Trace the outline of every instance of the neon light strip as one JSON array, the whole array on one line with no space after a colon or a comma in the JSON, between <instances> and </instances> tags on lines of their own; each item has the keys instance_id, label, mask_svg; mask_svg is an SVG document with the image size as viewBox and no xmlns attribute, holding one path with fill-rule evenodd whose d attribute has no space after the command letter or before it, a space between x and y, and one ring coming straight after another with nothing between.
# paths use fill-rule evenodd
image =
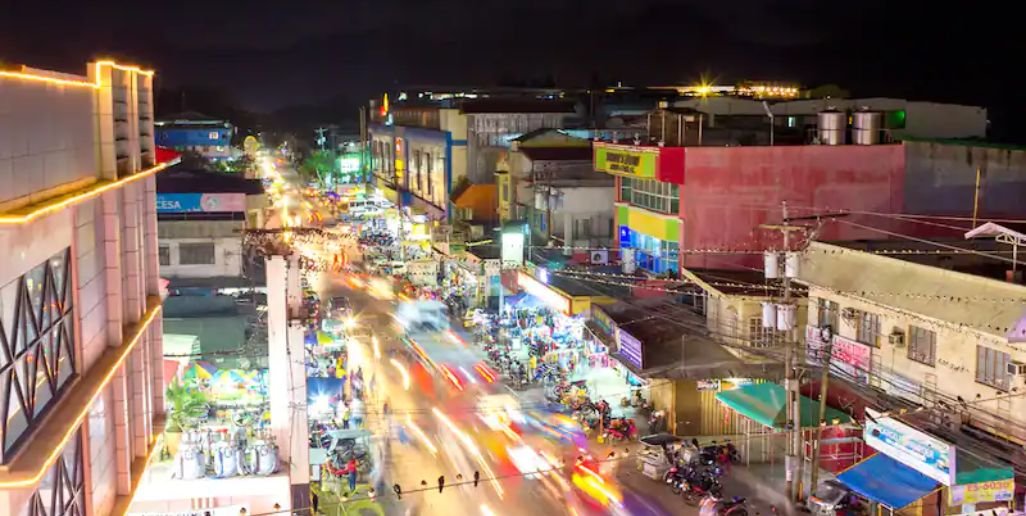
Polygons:
<instances>
[{"instance_id":1,"label":"neon light strip","mask_svg":"<svg viewBox=\"0 0 1026 516\"><path fill-rule=\"evenodd\" d=\"M147 302L148 308L142 319L137 323L126 328L126 335L130 335L127 341L103 355L100 360L110 360L109 364L95 364L94 368L104 367L107 371L101 380L88 387L89 391L82 395L82 385L93 371L87 371L86 376L73 384L68 396L60 401L57 408L44 420L43 425L52 425L59 416L58 412L68 407L74 407L77 412L57 442L53 443L44 442L38 435L33 435L27 446L21 449L10 463L0 469L0 489L13 489L32 486L38 483L63 452L65 447L88 414L93 403L127 359L155 318L161 313L162 307L159 296L149 296ZM34 464L22 464L34 460L46 453L45 460ZM22 468L30 471L14 471ZM50 450L44 453L40 448Z\"/></svg>"},{"instance_id":2,"label":"neon light strip","mask_svg":"<svg viewBox=\"0 0 1026 516\"><path fill-rule=\"evenodd\" d=\"M99 89L101 86L99 70L103 66L108 66L122 71L138 73L150 77L154 75L154 71L150 70L144 70L137 66L125 65L121 65L111 60L103 60L95 63L97 75L94 81L67 79L23 72L0 70L0 77L4 77L29 81L49 83L58 85L67 86L83 87L95 89Z\"/></svg>"},{"instance_id":3,"label":"neon light strip","mask_svg":"<svg viewBox=\"0 0 1026 516\"><path fill-rule=\"evenodd\" d=\"M135 173L115 181L103 181L95 183L83 189L78 193L72 195L62 196L30 206L22 214L0 214L0 225L16 225L28 223L40 217L99 196L106 192L152 175L166 168L179 162L180 158L175 159Z\"/></svg>"}]
</instances>

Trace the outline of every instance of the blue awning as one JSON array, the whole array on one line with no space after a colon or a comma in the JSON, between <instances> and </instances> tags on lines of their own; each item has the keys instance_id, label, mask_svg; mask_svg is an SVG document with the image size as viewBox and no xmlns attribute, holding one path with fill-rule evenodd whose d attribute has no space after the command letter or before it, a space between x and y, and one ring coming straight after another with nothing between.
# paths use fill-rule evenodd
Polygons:
<instances>
[{"instance_id":1,"label":"blue awning","mask_svg":"<svg viewBox=\"0 0 1026 516\"><path fill-rule=\"evenodd\" d=\"M893 509L900 509L926 496L937 488L938 483L922 474L881 453L878 453L838 475L838 480L860 495Z\"/></svg>"}]
</instances>

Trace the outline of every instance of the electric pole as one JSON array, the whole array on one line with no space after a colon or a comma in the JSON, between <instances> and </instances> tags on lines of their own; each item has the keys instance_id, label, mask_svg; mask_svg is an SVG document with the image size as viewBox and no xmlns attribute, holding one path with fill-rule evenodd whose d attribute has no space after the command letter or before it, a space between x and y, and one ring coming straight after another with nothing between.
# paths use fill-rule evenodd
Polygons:
<instances>
[{"instance_id":1,"label":"electric pole","mask_svg":"<svg viewBox=\"0 0 1026 516\"><path fill-rule=\"evenodd\" d=\"M784 346L785 389L787 402L786 407L789 430L785 462L787 495L793 500L799 500L803 494L802 483L803 471L801 457L802 447L799 381L796 372L795 352L796 344L794 323L786 332ZM760 227L782 231L785 264L783 277L784 297L782 306L790 306L792 302L791 275L795 272L787 270L786 264L790 250L790 232L795 231L803 231L803 227L791 225L786 201L782 201L782 221L780 225L765 224Z\"/></svg>"},{"instance_id":2,"label":"electric pole","mask_svg":"<svg viewBox=\"0 0 1026 516\"><path fill-rule=\"evenodd\" d=\"M823 342L819 354L819 361L821 369L819 411L819 416L817 420L819 424L814 437L812 453L810 487L810 491L814 491L818 485L819 467L819 463L821 451L821 446L822 430L825 425L825 420L827 404L828 388L830 364L830 360L832 356L832 350L833 334L829 341ZM821 328L823 321L819 321Z\"/></svg>"}]
</instances>

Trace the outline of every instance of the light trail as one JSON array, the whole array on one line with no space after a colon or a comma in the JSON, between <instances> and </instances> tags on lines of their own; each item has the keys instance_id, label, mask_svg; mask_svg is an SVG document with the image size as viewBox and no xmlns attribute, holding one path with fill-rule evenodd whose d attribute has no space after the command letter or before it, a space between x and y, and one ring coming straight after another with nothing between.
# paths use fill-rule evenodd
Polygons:
<instances>
[{"instance_id":1,"label":"light trail","mask_svg":"<svg viewBox=\"0 0 1026 516\"><path fill-rule=\"evenodd\" d=\"M486 504L481 504L480 508L482 516L497 516L495 512L490 509Z\"/></svg>"},{"instance_id":2,"label":"light trail","mask_svg":"<svg viewBox=\"0 0 1026 516\"><path fill-rule=\"evenodd\" d=\"M376 335L373 335L372 338L373 354L375 359L381 359L381 353L379 341Z\"/></svg>"},{"instance_id":3,"label":"light trail","mask_svg":"<svg viewBox=\"0 0 1026 516\"><path fill-rule=\"evenodd\" d=\"M435 407L432 410L434 414L460 441L464 446L475 458L485 471L488 478L495 478L494 473L488 465L480 450L469 436L458 428L439 408ZM490 482L500 499L504 497L504 491L499 482Z\"/></svg>"},{"instance_id":4,"label":"light trail","mask_svg":"<svg viewBox=\"0 0 1026 516\"><path fill-rule=\"evenodd\" d=\"M460 366L458 367L460 371L467 379L470 383L474 385L478 384L477 380L464 368L464 367Z\"/></svg>"},{"instance_id":5,"label":"light trail","mask_svg":"<svg viewBox=\"0 0 1026 516\"><path fill-rule=\"evenodd\" d=\"M406 418L406 422L411 431L431 453L434 457L438 454L438 450L425 433L419 426L414 423L411 416L407 414Z\"/></svg>"},{"instance_id":6,"label":"light trail","mask_svg":"<svg viewBox=\"0 0 1026 516\"><path fill-rule=\"evenodd\" d=\"M403 380L403 384L404 390L409 391L411 386L411 382L409 373L403 365L394 358L390 360L391 365L399 372Z\"/></svg>"}]
</instances>

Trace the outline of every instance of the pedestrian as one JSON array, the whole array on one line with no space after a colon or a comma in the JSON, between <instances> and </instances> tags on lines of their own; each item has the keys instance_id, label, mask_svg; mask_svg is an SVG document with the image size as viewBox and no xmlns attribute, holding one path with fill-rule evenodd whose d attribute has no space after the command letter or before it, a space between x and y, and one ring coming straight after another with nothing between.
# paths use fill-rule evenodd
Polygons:
<instances>
[{"instance_id":1,"label":"pedestrian","mask_svg":"<svg viewBox=\"0 0 1026 516\"><path fill-rule=\"evenodd\" d=\"M351 494L355 492L357 479L358 469L358 463L355 458L351 458L346 466L346 471L348 478L349 492Z\"/></svg>"},{"instance_id":2,"label":"pedestrian","mask_svg":"<svg viewBox=\"0 0 1026 516\"><path fill-rule=\"evenodd\" d=\"M344 403L344 409L343 407L342 417L343 429L349 429L351 415L351 411L348 403Z\"/></svg>"}]
</instances>

